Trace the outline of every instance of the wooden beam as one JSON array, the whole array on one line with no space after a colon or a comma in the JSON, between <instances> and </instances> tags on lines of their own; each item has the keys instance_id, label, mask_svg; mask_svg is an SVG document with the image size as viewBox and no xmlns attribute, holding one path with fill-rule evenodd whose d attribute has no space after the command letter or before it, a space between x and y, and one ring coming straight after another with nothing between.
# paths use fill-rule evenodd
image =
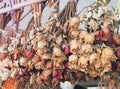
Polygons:
<instances>
[{"instance_id":1,"label":"wooden beam","mask_svg":"<svg viewBox=\"0 0 120 89\"><path fill-rule=\"evenodd\" d=\"M13 5L12 8L12 9L17 10L15 9L19 9L26 6L30 5L34 3L40 3L45 1L49 1L47 0L27 0L29 1L25 1L18 4ZM7 13L5 12L10 12L11 11L11 7L9 6L10 7L1 8L0 10L0 14Z\"/></svg>"}]
</instances>

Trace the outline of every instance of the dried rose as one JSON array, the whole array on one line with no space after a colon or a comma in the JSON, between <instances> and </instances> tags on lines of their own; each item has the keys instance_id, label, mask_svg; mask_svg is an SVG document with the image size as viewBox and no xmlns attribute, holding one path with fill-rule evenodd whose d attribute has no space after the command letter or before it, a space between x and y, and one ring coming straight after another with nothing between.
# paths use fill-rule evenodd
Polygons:
<instances>
[{"instance_id":1,"label":"dried rose","mask_svg":"<svg viewBox=\"0 0 120 89\"><path fill-rule=\"evenodd\" d=\"M75 40L71 40L70 43L70 52L74 54L76 54L78 52L78 48L81 47L81 43L80 40L74 39Z\"/></svg>"},{"instance_id":2,"label":"dried rose","mask_svg":"<svg viewBox=\"0 0 120 89\"><path fill-rule=\"evenodd\" d=\"M25 74L28 72L28 66L24 66L26 67L21 68L22 73Z\"/></svg>"},{"instance_id":3,"label":"dried rose","mask_svg":"<svg viewBox=\"0 0 120 89\"><path fill-rule=\"evenodd\" d=\"M51 54L49 53L43 53L45 54L41 55L41 60L43 58L45 60L51 59Z\"/></svg>"},{"instance_id":4,"label":"dried rose","mask_svg":"<svg viewBox=\"0 0 120 89\"><path fill-rule=\"evenodd\" d=\"M44 80L44 84L48 86L51 86L51 79L49 78L48 80Z\"/></svg>"},{"instance_id":5,"label":"dried rose","mask_svg":"<svg viewBox=\"0 0 120 89\"><path fill-rule=\"evenodd\" d=\"M118 34L113 34L113 41L118 45L120 45L120 35Z\"/></svg>"},{"instance_id":6,"label":"dried rose","mask_svg":"<svg viewBox=\"0 0 120 89\"><path fill-rule=\"evenodd\" d=\"M39 62L40 60L39 56L36 54L35 54L32 60L33 64L34 62L35 64Z\"/></svg>"},{"instance_id":7,"label":"dried rose","mask_svg":"<svg viewBox=\"0 0 120 89\"><path fill-rule=\"evenodd\" d=\"M74 28L78 28L78 27L80 23L80 19L77 17L74 17L70 18L69 22L69 26Z\"/></svg>"},{"instance_id":8,"label":"dried rose","mask_svg":"<svg viewBox=\"0 0 120 89\"><path fill-rule=\"evenodd\" d=\"M59 71L57 74L57 78L59 79L63 79L62 72Z\"/></svg>"},{"instance_id":9,"label":"dried rose","mask_svg":"<svg viewBox=\"0 0 120 89\"><path fill-rule=\"evenodd\" d=\"M92 44L93 44L93 43L95 39L95 35L93 34L87 34L85 37L85 43Z\"/></svg>"},{"instance_id":10,"label":"dried rose","mask_svg":"<svg viewBox=\"0 0 120 89\"><path fill-rule=\"evenodd\" d=\"M74 39L75 38L77 38L78 37L80 33L79 30L75 29L77 30L72 30L72 28L69 32L69 36Z\"/></svg>"},{"instance_id":11,"label":"dried rose","mask_svg":"<svg viewBox=\"0 0 120 89\"><path fill-rule=\"evenodd\" d=\"M82 30L80 33L79 38L83 41L85 41L85 37L89 34L88 33L86 30Z\"/></svg>"},{"instance_id":12,"label":"dried rose","mask_svg":"<svg viewBox=\"0 0 120 89\"><path fill-rule=\"evenodd\" d=\"M69 57L69 61L68 59L69 63L68 61L68 67L69 69L73 69L77 70L78 68L77 64L78 60L78 56L76 55L72 55L70 56Z\"/></svg>"},{"instance_id":13,"label":"dried rose","mask_svg":"<svg viewBox=\"0 0 120 89\"><path fill-rule=\"evenodd\" d=\"M25 56L29 61L32 57L32 52L30 51L26 51Z\"/></svg>"},{"instance_id":14,"label":"dried rose","mask_svg":"<svg viewBox=\"0 0 120 89\"><path fill-rule=\"evenodd\" d=\"M68 55L70 52L70 47L68 46L66 46L64 52L65 55Z\"/></svg>"},{"instance_id":15,"label":"dried rose","mask_svg":"<svg viewBox=\"0 0 120 89\"><path fill-rule=\"evenodd\" d=\"M1 55L0 53L0 59L1 61L5 59L6 57L6 53L2 53Z\"/></svg>"},{"instance_id":16,"label":"dried rose","mask_svg":"<svg viewBox=\"0 0 120 89\"><path fill-rule=\"evenodd\" d=\"M53 65L52 61L48 61L46 65L47 70L48 69L51 69Z\"/></svg>"},{"instance_id":17,"label":"dried rose","mask_svg":"<svg viewBox=\"0 0 120 89\"><path fill-rule=\"evenodd\" d=\"M38 85L39 83L39 85L43 83L40 76L38 76L35 80Z\"/></svg>"},{"instance_id":18,"label":"dried rose","mask_svg":"<svg viewBox=\"0 0 120 89\"><path fill-rule=\"evenodd\" d=\"M41 62L44 64L45 63L45 59L43 58L41 58Z\"/></svg>"},{"instance_id":19,"label":"dried rose","mask_svg":"<svg viewBox=\"0 0 120 89\"><path fill-rule=\"evenodd\" d=\"M52 70L50 69L45 69L42 71L41 78L44 80L48 80L51 74L52 74Z\"/></svg>"},{"instance_id":20,"label":"dried rose","mask_svg":"<svg viewBox=\"0 0 120 89\"><path fill-rule=\"evenodd\" d=\"M68 61L69 59L69 62L73 64L77 64L78 60L78 56L76 55L70 55Z\"/></svg>"},{"instance_id":21,"label":"dried rose","mask_svg":"<svg viewBox=\"0 0 120 89\"><path fill-rule=\"evenodd\" d=\"M93 46L90 44L83 43L81 47L79 49L77 53L80 55L82 55L86 56L91 54L93 50Z\"/></svg>"},{"instance_id":22,"label":"dried rose","mask_svg":"<svg viewBox=\"0 0 120 89\"><path fill-rule=\"evenodd\" d=\"M62 54L61 48L58 46L54 46L53 51L53 55L57 56L61 56Z\"/></svg>"},{"instance_id":23,"label":"dried rose","mask_svg":"<svg viewBox=\"0 0 120 89\"><path fill-rule=\"evenodd\" d=\"M56 69L54 69L52 74L52 78L53 77L57 76L58 72Z\"/></svg>"},{"instance_id":24,"label":"dried rose","mask_svg":"<svg viewBox=\"0 0 120 89\"><path fill-rule=\"evenodd\" d=\"M41 61L37 63L36 62L35 67L37 69L42 69L44 66L42 62Z\"/></svg>"},{"instance_id":25,"label":"dried rose","mask_svg":"<svg viewBox=\"0 0 120 89\"><path fill-rule=\"evenodd\" d=\"M96 31L98 27L96 21L94 19L90 19L90 22L88 23L94 31Z\"/></svg>"},{"instance_id":26,"label":"dried rose","mask_svg":"<svg viewBox=\"0 0 120 89\"><path fill-rule=\"evenodd\" d=\"M114 53L114 51L109 47L105 47L107 48L104 48L102 52L101 59L112 61L115 61L117 58Z\"/></svg>"},{"instance_id":27,"label":"dried rose","mask_svg":"<svg viewBox=\"0 0 120 89\"><path fill-rule=\"evenodd\" d=\"M40 49L45 47L47 44L48 43L44 40L40 40L42 41L38 41L38 48L40 48Z\"/></svg>"},{"instance_id":28,"label":"dried rose","mask_svg":"<svg viewBox=\"0 0 120 89\"><path fill-rule=\"evenodd\" d=\"M120 59L120 48L117 48L116 52L116 56Z\"/></svg>"},{"instance_id":29,"label":"dried rose","mask_svg":"<svg viewBox=\"0 0 120 89\"><path fill-rule=\"evenodd\" d=\"M96 62L96 59L97 61L100 57L99 58L99 53L92 53L89 57L89 63L92 64Z\"/></svg>"},{"instance_id":30,"label":"dried rose","mask_svg":"<svg viewBox=\"0 0 120 89\"><path fill-rule=\"evenodd\" d=\"M110 37L111 33L110 35L110 30L109 30L106 28L102 29L104 30L96 31L95 34L96 40L104 41L108 41Z\"/></svg>"},{"instance_id":31,"label":"dried rose","mask_svg":"<svg viewBox=\"0 0 120 89\"><path fill-rule=\"evenodd\" d=\"M103 32L105 36L109 36L111 32L110 33L110 28L108 27L106 27L102 29Z\"/></svg>"},{"instance_id":32,"label":"dried rose","mask_svg":"<svg viewBox=\"0 0 120 89\"><path fill-rule=\"evenodd\" d=\"M27 63L27 59L24 57L20 57L19 61L20 65L25 66Z\"/></svg>"},{"instance_id":33,"label":"dried rose","mask_svg":"<svg viewBox=\"0 0 120 89\"><path fill-rule=\"evenodd\" d=\"M85 72L87 68L88 64L88 57L82 56L81 56L78 61L78 64L79 70Z\"/></svg>"},{"instance_id":34,"label":"dried rose","mask_svg":"<svg viewBox=\"0 0 120 89\"><path fill-rule=\"evenodd\" d=\"M14 55L13 60L17 60L18 58L18 54L14 54L13 57Z\"/></svg>"},{"instance_id":35,"label":"dried rose","mask_svg":"<svg viewBox=\"0 0 120 89\"><path fill-rule=\"evenodd\" d=\"M19 54L20 53L20 49L16 48L14 48L14 52L15 54Z\"/></svg>"},{"instance_id":36,"label":"dried rose","mask_svg":"<svg viewBox=\"0 0 120 89\"><path fill-rule=\"evenodd\" d=\"M60 82L60 81L57 77L53 77L55 78L52 78L52 87L55 88L58 86L59 86Z\"/></svg>"}]
</instances>

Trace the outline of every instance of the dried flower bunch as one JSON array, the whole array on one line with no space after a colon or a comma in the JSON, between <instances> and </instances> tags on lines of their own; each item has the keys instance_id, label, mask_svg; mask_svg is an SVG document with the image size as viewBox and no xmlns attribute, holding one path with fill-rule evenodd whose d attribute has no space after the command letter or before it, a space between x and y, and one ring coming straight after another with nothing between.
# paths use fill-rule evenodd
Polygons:
<instances>
[{"instance_id":1,"label":"dried flower bunch","mask_svg":"<svg viewBox=\"0 0 120 89\"><path fill-rule=\"evenodd\" d=\"M82 16L71 16L66 20L64 24L63 23L62 18L58 17L59 18L53 17L52 17L48 20L43 28L37 29L32 28L29 32L27 31L22 32L21 34L17 34L16 37L11 38L9 43L4 44L0 49L0 72L2 76L0 76L0 80L6 81L5 80L9 77L16 77L22 81L29 81L31 85L32 84L37 83L35 84L42 85L42 84L55 88L59 86L60 82L69 81L73 84L78 80L84 79L88 80L88 77L97 78L102 78L106 72L107 73L114 71L120 71L120 47L119 49L120 41L120 34L116 32L115 31L115 30L118 26L114 23L119 23L119 21L116 16L113 12L107 10L105 6L100 6L92 5L91 7L87 8L87 9Z\"/></svg>"}]
</instances>

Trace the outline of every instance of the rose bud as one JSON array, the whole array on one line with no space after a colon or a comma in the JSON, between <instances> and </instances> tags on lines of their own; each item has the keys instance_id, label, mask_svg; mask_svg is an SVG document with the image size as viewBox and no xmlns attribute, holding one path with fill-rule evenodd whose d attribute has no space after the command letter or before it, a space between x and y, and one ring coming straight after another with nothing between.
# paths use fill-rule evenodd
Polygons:
<instances>
[{"instance_id":1,"label":"rose bud","mask_svg":"<svg viewBox=\"0 0 120 89\"><path fill-rule=\"evenodd\" d=\"M66 46L64 52L64 54L68 55L70 52L70 47L68 46Z\"/></svg>"},{"instance_id":2,"label":"rose bud","mask_svg":"<svg viewBox=\"0 0 120 89\"><path fill-rule=\"evenodd\" d=\"M104 41L108 41L108 39L109 39L111 34L110 29L109 27L106 27L102 29L103 33L103 36L101 36L101 40Z\"/></svg>"},{"instance_id":3,"label":"rose bud","mask_svg":"<svg viewBox=\"0 0 120 89\"><path fill-rule=\"evenodd\" d=\"M118 48L116 52L116 56L120 59L120 48Z\"/></svg>"},{"instance_id":4,"label":"rose bud","mask_svg":"<svg viewBox=\"0 0 120 89\"><path fill-rule=\"evenodd\" d=\"M28 51L25 53L25 57L30 60L32 57L32 52Z\"/></svg>"},{"instance_id":5,"label":"rose bud","mask_svg":"<svg viewBox=\"0 0 120 89\"><path fill-rule=\"evenodd\" d=\"M110 28L108 27L106 27L102 29L103 32L105 36L110 36Z\"/></svg>"},{"instance_id":6,"label":"rose bud","mask_svg":"<svg viewBox=\"0 0 120 89\"><path fill-rule=\"evenodd\" d=\"M38 85L39 83L39 85L43 83L40 77L38 76L35 80Z\"/></svg>"},{"instance_id":7,"label":"rose bud","mask_svg":"<svg viewBox=\"0 0 120 89\"><path fill-rule=\"evenodd\" d=\"M101 40L101 38L103 34L103 32L101 31L96 31L95 34L95 39L97 40Z\"/></svg>"},{"instance_id":8,"label":"rose bud","mask_svg":"<svg viewBox=\"0 0 120 89\"><path fill-rule=\"evenodd\" d=\"M46 68L50 69L51 67L52 69L52 61L48 61L46 65Z\"/></svg>"},{"instance_id":9,"label":"rose bud","mask_svg":"<svg viewBox=\"0 0 120 89\"><path fill-rule=\"evenodd\" d=\"M16 60L18 59L18 55L16 54L15 53L13 59Z\"/></svg>"},{"instance_id":10,"label":"rose bud","mask_svg":"<svg viewBox=\"0 0 120 89\"><path fill-rule=\"evenodd\" d=\"M95 32L96 40L104 41L108 41L108 40L110 37L110 29L106 28L101 29L103 30L97 31Z\"/></svg>"},{"instance_id":11,"label":"rose bud","mask_svg":"<svg viewBox=\"0 0 120 89\"><path fill-rule=\"evenodd\" d=\"M41 62L44 64L45 63L45 59L43 58L41 58Z\"/></svg>"},{"instance_id":12,"label":"rose bud","mask_svg":"<svg viewBox=\"0 0 120 89\"><path fill-rule=\"evenodd\" d=\"M44 80L44 84L48 86L52 85L51 84L51 79L47 79L49 80Z\"/></svg>"},{"instance_id":13,"label":"rose bud","mask_svg":"<svg viewBox=\"0 0 120 89\"><path fill-rule=\"evenodd\" d=\"M38 55L36 54L35 54L32 60L34 62L32 63L36 63L35 64L39 62L40 59Z\"/></svg>"},{"instance_id":14,"label":"rose bud","mask_svg":"<svg viewBox=\"0 0 120 89\"><path fill-rule=\"evenodd\" d=\"M28 69L28 66L25 67L21 69L21 70L23 74L26 74Z\"/></svg>"},{"instance_id":15,"label":"rose bud","mask_svg":"<svg viewBox=\"0 0 120 89\"><path fill-rule=\"evenodd\" d=\"M52 78L53 77L57 76L58 72L58 71L54 69L52 74Z\"/></svg>"},{"instance_id":16,"label":"rose bud","mask_svg":"<svg viewBox=\"0 0 120 89\"><path fill-rule=\"evenodd\" d=\"M0 60L4 60L6 58L6 54L4 53L3 52L0 56Z\"/></svg>"},{"instance_id":17,"label":"rose bud","mask_svg":"<svg viewBox=\"0 0 120 89\"><path fill-rule=\"evenodd\" d=\"M120 45L120 35L116 34L113 34L113 38L114 42L118 45Z\"/></svg>"},{"instance_id":18,"label":"rose bud","mask_svg":"<svg viewBox=\"0 0 120 89\"><path fill-rule=\"evenodd\" d=\"M58 72L57 77L59 79L63 79L62 73L60 72Z\"/></svg>"},{"instance_id":19,"label":"rose bud","mask_svg":"<svg viewBox=\"0 0 120 89\"><path fill-rule=\"evenodd\" d=\"M58 86L60 84L60 80L56 77L55 77L53 78L52 79L52 87L54 87L54 88Z\"/></svg>"}]
</instances>

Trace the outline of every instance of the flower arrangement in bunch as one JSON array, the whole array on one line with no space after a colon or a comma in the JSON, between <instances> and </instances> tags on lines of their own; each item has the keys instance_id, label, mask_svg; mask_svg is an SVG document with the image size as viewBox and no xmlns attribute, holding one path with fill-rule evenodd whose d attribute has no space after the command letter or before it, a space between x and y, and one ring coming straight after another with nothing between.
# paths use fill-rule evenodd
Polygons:
<instances>
[{"instance_id":1,"label":"flower arrangement in bunch","mask_svg":"<svg viewBox=\"0 0 120 89\"><path fill-rule=\"evenodd\" d=\"M76 2L70 1L65 8L62 13L59 14L55 12L53 16L47 21L43 28L33 28L28 31L27 30L9 39L10 42L3 45L0 49L0 80L5 81L9 77L15 77L21 81L29 82L32 86L33 84L49 86L53 88L57 88L60 84L60 82L69 81L73 84L77 81L80 80L100 79L105 82L105 86L112 85L113 88L116 82L117 83L116 87L120 87L119 81L120 63L120 41L119 24L119 20L114 12L108 10L105 6L100 3L89 6L84 12L81 16L75 16L75 6ZM111 81L107 83L106 81ZM99 84L102 85L102 83Z\"/></svg>"}]
</instances>

